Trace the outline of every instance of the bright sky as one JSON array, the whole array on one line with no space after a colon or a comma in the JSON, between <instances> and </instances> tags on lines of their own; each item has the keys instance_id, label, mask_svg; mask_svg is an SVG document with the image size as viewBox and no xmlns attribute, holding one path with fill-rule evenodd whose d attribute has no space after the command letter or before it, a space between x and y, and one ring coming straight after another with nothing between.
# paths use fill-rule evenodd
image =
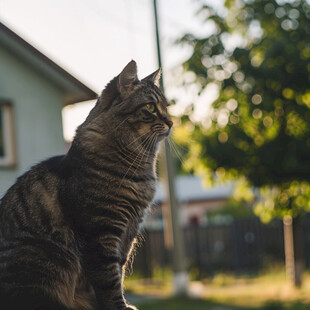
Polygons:
<instances>
[{"instance_id":1,"label":"bright sky","mask_svg":"<svg viewBox=\"0 0 310 310\"><path fill-rule=\"evenodd\" d=\"M26 0L0 0L0 20L23 38L95 91L99 93L110 80L119 73L126 64L132 59L136 60L140 79L157 69L157 61L153 9L153 0ZM174 68L181 64L188 54L189 50L176 47L172 42L186 32L193 32L198 34L207 33L210 29L201 26L201 21L195 15L202 2L193 0L158 0L158 5L162 50L162 58L167 95L173 96L175 90L172 85L174 81L169 73ZM66 139L71 140L75 127L81 123L94 103L90 102L67 107L64 111L64 134ZM184 103L193 94L184 94ZM216 2L220 6L222 0ZM205 2L215 2L211 0ZM204 108L208 105L204 103Z\"/></svg>"}]
</instances>

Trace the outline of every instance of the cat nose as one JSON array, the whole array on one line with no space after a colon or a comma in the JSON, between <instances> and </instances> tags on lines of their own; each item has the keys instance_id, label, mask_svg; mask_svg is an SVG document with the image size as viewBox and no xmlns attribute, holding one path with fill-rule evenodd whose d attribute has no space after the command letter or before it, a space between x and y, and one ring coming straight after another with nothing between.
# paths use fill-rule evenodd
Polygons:
<instances>
[{"instance_id":1,"label":"cat nose","mask_svg":"<svg viewBox=\"0 0 310 310\"><path fill-rule=\"evenodd\" d=\"M173 121L169 118L166 118L165 116L164 120L165 122L168 126L170 129L173 125Z\"/></svg>"}]
</instances>

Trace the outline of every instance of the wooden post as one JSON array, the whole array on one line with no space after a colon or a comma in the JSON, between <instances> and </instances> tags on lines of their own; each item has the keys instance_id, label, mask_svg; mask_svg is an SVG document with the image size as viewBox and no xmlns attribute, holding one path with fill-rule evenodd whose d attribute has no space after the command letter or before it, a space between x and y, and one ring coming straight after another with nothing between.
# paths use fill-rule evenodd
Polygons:
<instances>
[{"instance_id":1,"label":"wooden post","mask_svg":"<svg viewBox=\"0 0 310 310\"><path fill-rule=\"evenodd\" d=\"M285 255L286 277L289 283L293 285L295 284L295 260L294 251L293 230L293 220L291 216L290 215L286 215L283 219L284 229L284 241Z\"/></svg>"}]
</instances>

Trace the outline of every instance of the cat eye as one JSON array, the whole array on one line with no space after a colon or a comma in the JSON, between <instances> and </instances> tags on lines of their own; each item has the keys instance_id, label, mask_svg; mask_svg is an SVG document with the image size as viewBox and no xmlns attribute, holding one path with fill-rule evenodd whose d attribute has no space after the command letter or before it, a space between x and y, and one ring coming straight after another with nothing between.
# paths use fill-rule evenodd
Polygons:
<instances>
[{"instance_id":1,"label":"cat eye","mask_svg":"<svg viewBox=\"0 0 310 310\"><path fill-rule=\"evenodd\" d=\"M146 108L152 113L154 113L156 110L155 106L153 105L155 104L149 103L147 105L146 103Z\"/></svg>"}]
</instances>

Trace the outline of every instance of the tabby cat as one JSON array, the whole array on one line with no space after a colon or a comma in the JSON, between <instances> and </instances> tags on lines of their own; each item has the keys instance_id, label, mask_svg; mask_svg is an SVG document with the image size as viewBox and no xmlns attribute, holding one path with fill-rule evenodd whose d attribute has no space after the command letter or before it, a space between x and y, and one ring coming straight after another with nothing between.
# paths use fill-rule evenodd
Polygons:
<instances>
[{"instance_id":1,"label":"tabby cat","mask_svg":"<svg viewBox=\"0 0 310 310\"><path fill-rule=\"evenodd\" d=\"M135 62L131 60L118 76L109 82L83 124L78 127L71 147L66 155L51 158L36 165L18 179L1 200L0 209L0 309L50 309L98 309L110 310L137 309L126 303L123 294L124 267L128 259L145 213L154 196L156 176L155 171L156 156L159 142L169 135L173 123L167 113L167 101L157 85L160 75L160 69L140 81L137 76L137 67Z\"/></svg>"}]
</instances>

